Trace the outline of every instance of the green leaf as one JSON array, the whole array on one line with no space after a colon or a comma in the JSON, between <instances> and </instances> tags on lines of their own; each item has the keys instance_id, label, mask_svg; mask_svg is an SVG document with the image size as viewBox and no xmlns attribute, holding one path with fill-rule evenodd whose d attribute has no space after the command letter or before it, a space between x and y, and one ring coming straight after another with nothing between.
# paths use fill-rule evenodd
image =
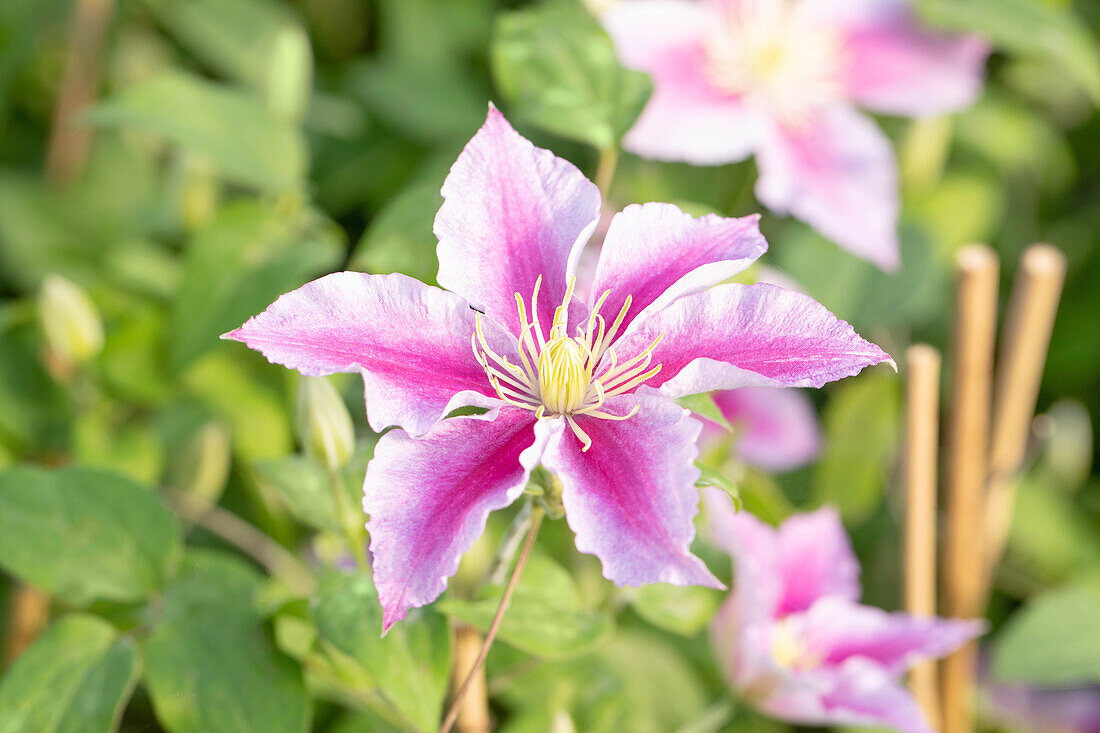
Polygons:
<instances>
[{"instance_id":1,"label":"green leaf","mask_svg":"<svg viewBox=\"0 0 1100 733\"><path fill-rule=\"evenodd\" d=\"M1009 52L1045 57L1061 65L1070 78L1089 94L1094 103L1100 103L1100 50L1087 24L1069 7L1040 0L918 0L917 9L929 24L946 30L978 33Z\"/></svg>"},{"instance_id":2,"label":"green leaf","mask_svg":"<svg viewBox=\"0 0 1100 733\"><path fill-rule=\"evenodd\" d=\"M442 201L439 181L433 180L408 187L400 192L374 217L355 250L350 263L351 269L377 273L400 272L428 283L434 283L438 267L436 252L437 240L433 231L434 217Z\"/></svg>"},{"instance_id":3,"label":"green leaf","mask_svg":"<svg viewBox=\"0 0 1100 733\"><path fill-rule=\"evenodd\" d=\"M309 457L300 454L258 462L254 466L258 481L271 488L285 500L290 511L300 520L312 528L324 530L338 530L339 526L328 475L321 465Z\"/></svg>"},{"instance_id":4,"label":"green leaf","mask_svg":"<svg viewBox=\"0 0 1100 733\"><path fill-rule=\"evenodd\" d=\"M641 112L652 90L652 83L645 74L624 68L619 62L612 41L596 20L576 2L547 2L535 8L502 14L498 18L492 44L493 73L498 87L522 117L558 135L588 143L602 150L617 145Z\"/></svg>"},{"instance_id":5,"label":"green leaf","mask_svg":"<svg viewBox=\"0 0 1100 733\"><path fill-rule=\"evenodd\" d=\"M117 730L123 709L137 681L139 661L132 639L118 637L114 627L94 616L76 614L60 619L23 653L0 681L0 733L106 733Z\"/></svg>"},{"instance_id":6,"label":"green leaf","mask_svg":"<svg viewBox=\"0 0 1100 733\"><path fill-rule=\"evenodd\" d=\"M177 71L166 71L125 88L97 105L87 113L86 119L95 125L147 130L192 152L208 157L228 180L262 190L277 191L302 188L308 164L306 144L300 132L289 123L276 117L252 94L244 90L208 81L197 76Z\"/></svg>"},{"instance_id":7,"label":"green leaf","mask_svg":"<svg viewBox=\"0 0 1100 733\"><path fill-rule=\"evenodd\" d=\"M594 647L612 631L612 621L607 613L582 608L580 595L574 580L566 570L548 557L536 555L530 559L516 588L499 632L500 639L520 650L538 656L553 658L577 655ZM491 586L483 589L478 600L471 601L449 598L437 605L442 612L486 632L497 610L503 590L503 586Z\"/></svg>"},{"instance_id":8,"label":"green leaf","mask_svg":"<svg viewBox=\"0 0 1100 733\"><path fill-rule=\"evenodd\" d=\"M334 572L323 578L313 604L313 616L320 635L340 651L356 660L396 709L418 730L433 730L438 726L450 676L451 650L450 630L444 618L430 609L414 612L391 628L385 637L381 636L382 616L377 594L368 577Z\"/></svg>"},{"instance_id":9,"label":"green leaf","mask_svg":"<svg viewBox=\"0 0 1100 733\"><path fill-rule=\"evenodd\" d=\"M680 406L714 422L727 430L731 430L734 428L722 414L711 393L701 393L693 395L689 395L675 400Z\"/></svg>"},{"instance_id":10,"label":"green leaf","mask_svg":"<svg viewBox=\"0 0 1100 733\"><path fill-rule=\"evenodd\" d=\"M343 234L324 217L308 212L287 216L274 208L255 201L246 200L224 207L209 225L197 233L189 243L184 277L171 316L170 364L177 369L217 345L220 334L239 326L248 318L263 310L280 295L337 266L343 254Z\"/></svg>"},{"instance_id":11,"label":"green leaf","mask_svg":"<svg viewBox=\"0 0 1100 733\"><path fill-rule=\"evenodd\" d=\"M900 404L898 380L893 374L866 374L840 385L832 395L823 413L826 448L813 473L812 484L815 503L836 505L847 522L858 523L868 518L877 508L882 498L890 465L897 447Z\"/></svg>"},{"instance_id":12,"label":"green leaf","mask_svg":"<svg viewBox=\"0 0 1100 733\"><path fill-rule=\"evenodd\" d=\"M180 577L165 590L161 617L152 634L145 640L146 682L157 718L171 733L303 733L309 729L310 708L299 667L277 651L262 627L254 600L262 578L254 569L233 556L210 551L194 551L185 558Z\"/></svg>"},{"instance_id":13,"label":"green leaf","mask_svg":"<svg viewBox=\"0 0 1100 733\"><path fill-rule=\"evenodd\" d=\"M97 599L126 602L142 600L161 587L182 541L177 523L157 494L121 476L101 470L68 467L54 471L19 466L0 475L0 566L20 578L80 605Z\"/></svg>"},{"instance_id":14,"label":"green leaf","mask_svg":"<svg viewBox=\"0 0 1100 733\"><path fill-rule=\"evenodd\" d=\"M1100 683L1100 591L1100 585L1094 581L1077 583L1044 593L1030 600L1006 625L996 639L993 652L993 672L998 679L1051 686L1087 685Z\"/></svg>"},{"instance_id":15,"label":"green leaf","mask_svg":"<svg viewBox=\"0 0 1100 733\"><path fill-rule=\"evenodd\" d=\"M738 485L731 480L718 470L696 460L695 466L700 470L700 476L696 481L696 487L711 487L719 489L728 495L733 501L736 510L741 510L742 502Z\"/></svg>"},{"instance_id":16,"label":"green leaf","mask_svg":"<svg viewBox=\"0 0 1100 733\"><path fill-rule=\"evenodd\" d=\"M723 593L714 589L700 586L676 586L665 584L651 584L640 587L631 602L634 609L645 620L662 629L686 636L693 636L706 628L724 597Z\"/></svg>"}]
</instances>

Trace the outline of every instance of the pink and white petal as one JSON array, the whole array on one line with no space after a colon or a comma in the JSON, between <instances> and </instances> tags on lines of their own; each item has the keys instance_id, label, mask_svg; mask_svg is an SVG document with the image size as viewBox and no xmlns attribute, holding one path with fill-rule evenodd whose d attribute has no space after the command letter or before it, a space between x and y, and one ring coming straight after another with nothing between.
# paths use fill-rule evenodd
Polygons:
<instances>
[{"instance_id":1,"label":"pink and white petal","mask_svg":"<svg viewBox=\"0 0 1100 733\"><path fill-rule=\"evenodd\" d=\"M419 439L400 431L391 431L380 438L365 476L363 508L367 515L374 581L383 610L383 633L405 616L409 608L426 605L439 596L458 567L461 556L483 532L490 512L512 504L523 492L531 470L536 466L547 441L547 430L537 426L531 412L505 406L481 416L448 418Z\"/></svg>"},{"instance_id":2,"label":"pink and white petal","mask_svg":"<svg viewBox=\"0 0 1100 733\"><path fill-rule=\"evenodd\" d=\"M779 609L781 615L808 610L818 599L834 596L854 602L859 600L861 593L859 578L861 570L838 513L833 508L823 508L814 512L791 516L778 529L778 567L784 589Z\"/></svg>"},{"instance_id":3,"label":"pink and white petal","mask_svg":"<svg viewBox=\"0 0 1100 733\"><path fill-rule=\"evenodd\" d=\"M545 325L552 321L553 309L560 304L583 247L596 225L600 208L599 190L571 163L535 146L517 133L495 107L490 107L486 122L464 148L442 186L443 203L435 218L434 231L439 240L437 251L439 262L438 283L467 299L516 333L520 329L514 294L518 293L529 303L537 277L542 277L539 315Z\"/></svg>"},{"instance_id":4,"label":"pink and white petal","mask_svg":"<svg viewBox=\"0 0 1100 733\"><path fill-rule=\"evenodd\" d=\"M760 174L755 191L761 202L777 213L789 214L805 222L844 248L885 270L895 270L900 263L897 227L899 212L899 190L894 153L887 138L872 120L848 107L836 106L824 109L800 127L794 128L773 124L766 126L757 151L757 162Z\"/></svg>"},{"instance_id":5,"label":"pink and white petal","mask_svg":"<svg viewBox=\"0 0 1100 733\"><path fill-rule=\"evenodd\" d=\"M583 452L581 442L571 429L563 428L546 449L543 464L560 478L563 487L562 498L568 524L575 533L577 550L595 555L601 560L604 576L622 587L653 583L724 587L688 549L696 531L692 521L698 510L698 492L694 485L700 473L693 463L698 454L696 443L701 424L675 403L651 392L609 398L602 409L612 414L625 415L637 405L639 412L623 422L581 415L574 419L593 441L590 450Z\"/></svg>"},{"instance_id":6,"label":"pink and white petal","mask_svg":"<svg viewBox=\"0 0 1100 733\"><path fill-rule=\"evenodd\" d=\"M705 511L704 533L709 542L729 553L734 563L734 592L732 597L736 597L738 623L744 625L771 621L776 617L784 590L779 571L779 551L777 530L746 511L736 511L729 496L718 489L705 488L701 490Z\"/></svg>"},{"instance_id":7,"label":"pink and white petal","mask_svg":"<svg viewBox=\"0 0 1100 733\"><path fill-rule=\"evenodd\" d=\"M704 290L740 272L765 253L768 244L758 230L759 214L736 219L711 215L695 218L671 204L661 203L632 204L612 218L598 261L590 299L595 300L607 289L611 293L600 310L609 321L617 315L628 296L633 299L622 328L625 333L631 321L644 313L658 310L684 295Z\"/></svg>"},{"instance_id":8,"label":"pink and white petal","mask_svg":"<svg viewBox=\"0 0 1100 733\"><path fill-rule=\"evenodd\" d=\"M794 387L820 387L827 382L858 374L864 367L893 360L880 348L860 337L848 323L839 319L810 297L772 285L721 284L701 293L685 296L636 325L633 332L613 345L621 363L637 354L663 333L663 337L652 354L652 364L661 364L663 369L646 383L673 397L750 386Z\"/></svg>"},{"instance_id":9,"label":"pink and white petal","mask_svg":"<svg viewBox=\"0 0 1100 733\"><path fill-rule=\"evenodd\" d=\"M259 351L271 361L311 376L360 371L364 376L368 422L376 432L395 424L416 435L424 432L449 411L465 405L489 406L500 403L470 348L476 315L463 298L400 274L372 275L355 272L339 272L320 278L278 298L271 306L223 338L238 340ZM518 348L514 338L489 318L482 318L487 340L500 354L512 357Z\"/></svg>"},{"instance_id":10,"label":"pink and white petal","mask_svg":"<svg viewBox=\"0 0 1100 733\"><path fill-rule=\"evenodd\" d=\"M863 660L853 659L838 668L821 668L805 672L795 672L775 686L769 695L757 703L758 708L771 716L795 723L818 725L876 726L893 729L903 733L934 733L912 695L892 677L877 667Z\"/></svg>"},{"instance_id":11,"label":"pink and white petal","mask_svg":"<svg viewBox=\"0 0 1100 733\"><path fill-rule=\"evenodd\" d=\"M970 105L981 92L985 62L991 50L989 45L979 37L936 32L923 26L910 0L861 0L857 1L811 0L812 8L807 8L815 17L837 29L841 35L846 57L845 70L842 81L848 97L860 105L881 113L918 117L955 111Z\"/></svg>"},{"instance_id":12,"label":"pink and white petal","mask_svg":"<svg viewBox=\"0 0 1100 733\"><path fill-rule=\"evenodd\" d=\"M813 460L820 450L822 442L822 434L813 405L807 395L797 390L762 387L746 387L741 389L720 391L714 394L713 398L721 413L735 428L737 436L737 452L745 462L770 471L782 471L795 469Z\"/></svg>"},{"instance_id":13,"label":"pink and white petal","mask_svg":"<svg viewBox=\"0 0 1100 733\"><path fill-rule=\"evenodd\" d=\"M899 676L916 664L926 660L944 657L986 631L985 621L918 617L903 613L889 613L877 608L861 605L840 597L828 597L818 600L804 615L804 637L809 653L828 665L839 665L852 658L863 658L883 668L888 674Z\"/></svg>"},{"instance_id":14,"label":"pink and white petal","mask_svg":"<svg viewBox=\"0 0 1100 733\"><path fill-rule=\"evenodd\" d=\"M624 148L641 156L654 159L684 161L700 165L716 165L742 160L751 154L757 139L757 118L739 99L714 87L706 73L703 40L705 34L722 22L721 14L707 3L688 0L641 0L615 4L601 15L601 20L614 42L621 61L625 66L650 74L654 85L653 93L641 115L624 140Z\"/></svg>"}]
</instances>

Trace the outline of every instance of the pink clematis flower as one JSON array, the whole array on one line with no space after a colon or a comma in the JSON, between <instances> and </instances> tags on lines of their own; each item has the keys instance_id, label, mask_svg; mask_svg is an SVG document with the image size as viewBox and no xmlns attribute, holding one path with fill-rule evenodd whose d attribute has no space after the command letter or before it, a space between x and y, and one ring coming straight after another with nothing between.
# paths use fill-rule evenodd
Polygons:
<instances>
[{"instance_id":1,"label":"pink clematis flower","mask_svg":"<svg viewBox=\"0 0 1100 733\"><path fill-rule=\"evenodd\" d=\"M616 3L601 15L624 64L651 74L655 90L639 121L627 135L624 147L644 157L709 165L739 161L755 153L760 174L755 191L760 201L773 210L800 218L850 251L887 270L898 267L898 188L895 159L888 140L871 119L856 111L855 104L881 113L918 117L956 110L969 104L979 92L988 45L973 37L939 35L920 28L908 0L639 0Z\"/></svg>"},{"instance_id":2,"label":"pink clematis flower","mask_svg":"<svg viewBox=\"0 0 1100 733\"><path fill-rule=\"evenodd\" d=\"M822 436L813 405L807 396L799 390L764 387L745 387L738 389L721 391L713 395L714 401L723 417L734 427L736 440L735 452L744 462L767 471L790 471L811 462L821 450ZM727 436L727 431L705 418L701 442L704 446L716 444Z\"/></svg>"},{"instance_id":3,"label":"pink clematis flower","mask_svg":"<svg viewBox=\"0 0 1100 733\"><path fill-rule=\"evenodd\" d=\"M850 375L890 358L809 297L771 286L716 285L756 260L767 249L755 218L690 217L669 204L630 205L612 220L585 299L574 287L576 263L600 213L600 192L574 166L520 137L494 107L484 125L465 147L442 187L444 202L435 220L441 290L401 275L330 274L287 294L226 337L242 341L270 360L312 375L358 370L365 380L368 422L377 431L398 425L379 440L363 484L375 583L384 613L384 629L441 594L464 553L484 530L488 514L520 498L532 469L540 462L562 481L562 501L579 550L599 556L605 576L622 586L656 582L721 586L690 549L698 503L695 461L700 424L670 398L743 385L815 386ZM442 418L468 404L488 408L485 414Z\"/></svg>"},{"instance_id":4,"label":"pink clematis flower","mask_svg":"<svg viewBox=\"0 0 1100 733\"><path fill-rule=\"evenodd\" d=\"M718 656L734 689L765 714L799 724L873 725L893 728L906 733L933 733L914 699L899 681L903 673L918 661L944 656L984 631L984 622L915 617L902 613L890 613L860 604L859 565L837 513L830 508L791 517L778 528L771 527L745 512L735 514L727 496L710 489L707 494L708 528L714 541L732 554L735 565L735 589L714 619L711 636Z\"/></svg>"}]
</instances>

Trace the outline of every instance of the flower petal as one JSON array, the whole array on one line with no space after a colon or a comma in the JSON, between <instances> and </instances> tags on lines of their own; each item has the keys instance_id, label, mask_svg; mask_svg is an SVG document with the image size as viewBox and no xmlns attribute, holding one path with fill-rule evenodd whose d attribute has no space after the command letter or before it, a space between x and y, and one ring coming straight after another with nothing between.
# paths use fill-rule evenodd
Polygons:
<instances>
[{"instance_id":1,"label":"flower petal","mask_svg":"<svg viewBox=\"0 0 1100 733\"><path fill-rule=\"evenodd\" d=\"M505 406L481 416L448 418L419 439L393 430L380 438L365 476L363 508L367 514L374 580L383 610L383 632L405 616L408 609L430 603L446 589L447 579L457 571L461 556L483 532L490 512L510 504L522 494L531 470L537 463L546 442L546 430L537 430L532 413Z\"/></svg>"},{"instance_id":2,"label":"flower petal","mask_svg":"<svg viewBox=\"0 0 1100 733\"><path fill-rule=\"evenodd\" d=\"M721 413L737 430L736 452L748 463L770 471L784 471L799 467L813 460L821 448L822 435L812 403L806 394L797 390L762 387L747 387L714 393L713 398Z\"/></svg>"},{"instance_id":3,"label":"flower petal","mask_svg":"<svg viewBox=\"0 0 1100 733\"><path fill-rule=\"evenodd\" d=\"M920 661L944 657L967 642L981 635L985 630L984 621L917 617L902 613L889 613L877 608L861 605L840 597L827 597L815 602L803 617L805 638L809 653L828 665L839 665L851 658L858 657L875 663L892 675L899 676Z\"/></svg>"},{"instance_id":4,"label":"flower petal","mask_svg":"<svg viewBox=\"0 0 1100 733\"><path fill-rule=\"evenodd\" d=\"M847 60L843 82L849 97L859 104L882 113L917 117L955 111L970 105L981 91L985 61L990 52L990 46L978 37L935 32L922 26L910 0L823 0L810 0L815 7L807 10L841 31Z\"/></svg>"},{"instance_id":5,"label":"flower petal","mask_svg":"<svg viewBox=\"0 0 1100 733\"><path fill-rule=\"evenodd\" d=\"M660 582L681 585L723 586L688 549L695 532L692 520L698 510L698 492L694 485L700 473L693 463L699 452L695 443L701 425L675 403L651 392L607 399L603 409L613 414L627 414L637 404L639 413L621 422L581 415L575 421L592 439L591 449L582 453L580 440L566 427L548 445L543 464L558 476L563 485L562 502L579 551L596 555L602 562L604 576L623 587Z\"/></svg>"},{"instance_id":6,"label":"flower petal","mask_svg":"<svg viewBox=\"0 0 1100 733\"><path fill-rule=\"evenodd\" d=\"M807 296L767 284L746 285L722 284L703 292L683 297L637 324L632 333L614 345L621 362L637 354L663 333L663 338L653 352L652 364L661 364L663 370L646 382L672 397L749 386L819 387L830 381L854 375L867 366L891 360L880 348L858 336L849 324L836 318L823 306Z\"/></svg>"},{"instance_id":7,"label":"flower petal","mask_svg":"<svg viewBox=\"0 0 1100 733\"><path fill-rule=\"evenodd\" d=\"M772 716L795 723L818 725L850 725L886 727L904 733L934 733L912 695L892 677L876 666L861 659L852 659L839 668L824 668L802 673L792 673L778 683L767 697L756 704L762 711Z\"/></svg>"},{"instance_id":8,"label":"flower petal","mask_svg":"<svg viewBox=\"0 0 1100 733\"><path fill-rule=\"evenodd\" d=\"M223 337L240 341L264 354L269 360L312 376L361 370L365 381L368 422L376 432L395 424L417 435L426 431L444 414L463 405L491 406L499 403L484 371L473 356L470 339L474 331L475 314L464 299L400 274L370 275L353 271L330 274L280 297L263 312ZM508 357L517 351L515 339L486 317L483 322L489 344Z\"/></svg>"},{"instance_id":9,"label":"flower petal","mask_svg":"<svg viewBox=\"0 0 1100 733\"><path fill-rule=\"evenodd\" d=\"M436 217L434 231L439 240L437 251L439 262L438 283L470 301L516 333L520 329L514 294L530 300L537 277L542 277L539 315L545 325L551 322L554 308L560 304L583 246L597 224L600 206L600 192L574 165L533 144L518 134L495 107L490 108L486 122L461 152L442 188L444 201Z\"/></svg>"},{"instance_id":10,"label":"flower petal","mask_svg":"<svg viewBox=\"0 0 1100 733\"><path fill-rule=\"evenodd\" d=\"M648 308L650 312L658 310L681 296L706 289L742 271L767 251L767 244L758 229L759 215L728 219L712 214L695 219L670 203L647 203L628 206L612 219L596 267L591 299L597 299L606 289L611 291L600 312L609 320L617 315L628 295L632 297L632 304L622 325L623 330Z\"/></svg>"},{"instance_id":11,"label":"flower petal","mask_svg":"<svg viewBox=\"0 0 1100 733\"><path fill-rule=\"evenodd\" d=\"M757 162L760 174L755 191L761 202L777 213L788 213L804 221L846 249L886 270L896 269L899 264L899 246L896 232L899 207L899 194L894 153L886 137L872 120L847 107L836 106L825 109L801 127L793 128L775 124L766 127L757 150Z\"/></svg>"},{"instance_id":12,"label":"flower petal","mask_svg":"<svg viewBox=\"0 0 1100 733\"><path fill-rule=\"evenodd\" d=\"M780 615L807 610L820 598L835 596L854 602L860 598L860 567L838 514L833 508L823 508L811 513L790 516L780 527L778 533L778 568L785 589L779 607Z\"/></svg>"},{"instance_id":13,"label":"flower petal","mask_svg":"<svg viewBox=\"0 0 1100 733\"><path fill-rule=\"evenodd\" d=\"M729 496L717 489L706 488L702 490L706 513L705 532L709 541L729 553L734 562L734 593L731 597L736 597L736 611L727 611L726 618L736 617L738 624L744 625L770 621L775 618L784 589L779 571L779 557L778 538L776 530L747 511L736 511Z\"/></svg>"},{"instance_id":14,"label":"flower petal","mask_svg":"<svg viewBox=\"0 0 1100 733\"><path fill-rule=\"evenodd\" d=\"M707 31L723 21L718 12L706 3L683 0L640 0L616 3L601 15L601 20L615 43L620 59L625 66L648 73L654 82L654 91L640 117L624 140L624 148L644 157L663 160L680 160L702 165L720 164L741 160L750 155L756 140L755 117L738 98L716 89L707 77L702 39Z\"/></svg>"}]
</instances>

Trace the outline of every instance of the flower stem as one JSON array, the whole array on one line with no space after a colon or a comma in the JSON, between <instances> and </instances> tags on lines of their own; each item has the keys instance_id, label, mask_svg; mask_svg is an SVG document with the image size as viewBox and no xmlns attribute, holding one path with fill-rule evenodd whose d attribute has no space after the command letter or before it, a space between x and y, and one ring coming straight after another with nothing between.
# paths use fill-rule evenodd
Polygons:
<instances>
[{"instance_id":1,"label":"flower stem","mask_svg":"<svg viewBox=\"0 0 1100 733\"><path fill-rule=\"evenodd\" d=\"M449 733L456 720L464 698L473 680L485 662L492 644L499 630L516 586L531 554L544 512L537 506L532 509L530 526L515 566L502 595L500 603L482 644L480 652L462 684L457 691L438 733Z\"/></svg>"},{"instance_id":2,"label":"flower stem","mask_svg":"<svg viewBox=\"0 0 1100 733\"><path fill-rule=\"evenodd\" d=\"M327 460L328 475L338 522L344 535L345 541L348 546L348 551L352 554L359 569L363 571L367 570L369 564L366 556L364 539L362 535L353 510L348 504L347 497L342 479L338 470L328 465Z\"/></svg>"},{"instance_id":3,"label":"flower stem","mask_svg":"<svg viewBox=\"0 0 1100 733\"><path fill-rule=\"evenodd\" d=\"M179 515L191 523L202 527L223 539L255 559L274 576L281 578L291 590L306 596L312 594L316 584L312 574L294 555L248 522L212 503L184 493L167 491L162 494Z\"/></svg>"},{"instance_id":4,"label":"flower stem","mask_svg":"<svg viewBox=\"0 0 1100 733\"><path fill-rule=\"evenodd\" d=\"M617 167L619 156L618 145L612 144L600 150L595 178L595 182L606 204L610 193L610 189Z\"/></svg>"}]
</instances>

